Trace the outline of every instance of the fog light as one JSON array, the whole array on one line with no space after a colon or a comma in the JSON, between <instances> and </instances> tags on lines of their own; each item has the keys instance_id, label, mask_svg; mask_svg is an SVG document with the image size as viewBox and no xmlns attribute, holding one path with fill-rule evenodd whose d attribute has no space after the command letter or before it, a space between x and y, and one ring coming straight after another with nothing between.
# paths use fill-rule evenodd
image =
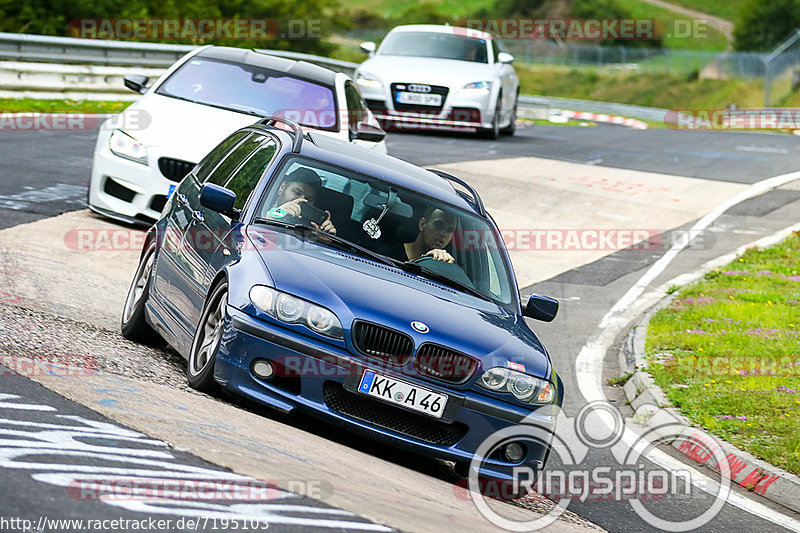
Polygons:
<instances>
[{"instance_id":1,"label":"fog light","mask_svg":"<svg viewBox=\"0 0 800 533\"><path fill-rule=\"evenodd\" d=\"M508 461L512 463L516 463L520 462L523 458L525 454L525 449L521 444L514 442L507 444L504 448L504 453L505 457Z\"/></svg>"},{"instance_id":2,"label":"fog light","mask_svg":"<svg viewBox=\"0 0 800 533\"><path fill-rule=\"evenodd\" d=\"M272 364L265 360L259 360L254 363L252 368L254 373L260 378L264 379L268 379L274 374L274 370Z\"/></svg>"}]
</instances>

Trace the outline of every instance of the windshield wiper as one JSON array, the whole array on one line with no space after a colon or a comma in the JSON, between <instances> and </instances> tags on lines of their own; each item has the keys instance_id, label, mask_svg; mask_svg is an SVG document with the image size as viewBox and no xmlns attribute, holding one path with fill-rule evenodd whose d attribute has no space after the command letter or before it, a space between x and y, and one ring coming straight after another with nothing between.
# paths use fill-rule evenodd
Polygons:
<instances>
[{"instance_id":1,"label":"windshield wiper","mask_svg":"<svg viewBox=\"0 0 800 533\"><path fill-rule=\"evenodd\" d=\"M407 261L400 264L401 268L410 272L427 277L482 299L489 301L493 301L488 296L480 292L473 287L440 273L427 269L412 261Z\"/></svg>"},{"instance_id":2,"label":"windshield wiper","mask_svg":"<svg viewBox=\"0 0 800 533\"><path fill-rule=\"evenodd\" d=\"M201 103L199 102L186 97L175 94L172 93L166 90L159 89L159 90L158 94L169 97L192 103Z\"/></svg>"},{"instance_id":3,"label":"windshield wiper","mask_svg":"<svg viewBox=\"0 0 800 533\"><path fill-rule=\"evenodd\" d=\"M312 236L320 240L324 240L346 250L353 251L381 263L391 266L397 267L403 264L399 261L395 260L384 255L368 249L336 235L325 232L307 225L299 224L292 224L272 219L258 217L252 220L254 224L261 224L274 225L292 230L304 236Z\"/></svg>"}]
</instances>

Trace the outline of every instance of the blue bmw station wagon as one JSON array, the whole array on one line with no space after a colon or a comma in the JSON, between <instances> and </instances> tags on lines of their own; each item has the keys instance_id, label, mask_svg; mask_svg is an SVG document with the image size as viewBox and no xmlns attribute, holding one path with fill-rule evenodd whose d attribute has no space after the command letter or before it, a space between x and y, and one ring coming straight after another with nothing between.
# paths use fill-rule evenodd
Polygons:
<instances>
[{"instance_id":1,"label":"blue bmw station wagon","mask_svg":"<svg viewBox=\"0 0 800 533\"><path fill-rule=\"evenodd\" d=\"M476 451L490 435L525 421L551 436L555 429L555 408L563 402L563 388L544 346L526 324L524 316L549 321L556 316L558 301L536 294L523 306L502 237L476 191L462 180L439 171L429 171L336 139L304 132L291 121L270 117L230 135L182 180L149 233L123 310L122 333L129 339L146 342L160 336L186 358L189 385L210 393L220 388L284 412L301 410L371 438L464 465L471 462ZM522 437L504 440L481 460L479 474L493 479L510 479L514 467L543 468L553 440ZM365 128L354 133L366 138L373 133Z\"/></svg>"}]
</instances>

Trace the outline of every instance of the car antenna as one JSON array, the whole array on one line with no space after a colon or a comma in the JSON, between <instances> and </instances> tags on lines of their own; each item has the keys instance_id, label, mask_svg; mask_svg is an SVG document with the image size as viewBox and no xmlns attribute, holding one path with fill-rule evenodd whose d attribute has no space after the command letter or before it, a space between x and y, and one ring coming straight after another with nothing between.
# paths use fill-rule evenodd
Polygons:
<instances>
[{"instance_id":1,"label":"car antenna","mask_svg":"<svg viewBox=\"0 0 800 533\"><path fill-rule=\"evenodd\" d=\"M299 153L303 140L303 132L299 124L284 117L276 116L270 116L259 120L257 124L274 127L277 122L283 123L289 126L292 130L293 139L292 150L293 153Z\"/></svg>"}]
</instances>

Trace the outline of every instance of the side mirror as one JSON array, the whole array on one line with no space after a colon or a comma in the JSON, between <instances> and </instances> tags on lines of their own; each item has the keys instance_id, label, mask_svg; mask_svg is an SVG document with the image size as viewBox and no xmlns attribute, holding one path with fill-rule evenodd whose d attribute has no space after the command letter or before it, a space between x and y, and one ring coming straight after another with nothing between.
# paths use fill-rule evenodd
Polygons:
<instances>
[{"instance_id":1,"label":"side mirror","mask_svg":"<svg viewBox=\"0 0 800 533\"><path fill-rule=\"evenodd\" d=\"M375 51L377 47L375 42L368 41L366 42L362 42L360 45L360 50L365 53L372 55Z\"/></svg>"},{"instance_id":2,"label":"side mirror","mask_svg":"<svg viewBox=\"0 0 800 533\"><path fill-rule=\"evenodd\" d=\"M135 92L144 94L147 90L146 86L150 80L149 76L140 75L136 74L130 74L123 77L125 87Z\"/></svg>"},{"instance_id":3,"label":"side mirror","mask_svg":"<svg viewBox=\"0 0 800 533\"><path fill-rule=\"evenodd\" d=\"M536 294L532 294L529 299L523 313L527 317L546 322L550 322L556 317L559 307L559 303L556 299L546 296Z\"/></svg>"},{"instance_id":4,"label":"side mirror","mask_svg":"<svg viewBox=\"0 0 800 533\"><path fill-rule=\"evenodd\" d=\"M200 204L205 207L213 211L231 216L235 214L234 205L236 198L236 194L232 191L216 184L208 183L202 186L200 193Z\"/></svg>"},{"instance_id":5,"label":"side mirror","mask_svg":"<svg viewBox=\"0 0 800 533\"><path fill-rule=\"evenodd\" d=\"M355 130L350 130L350 136L351 140L356 139L372 142L380 142L385 138L386 132L378 126L364 122L360 122L356 124Z\"/></svg>"},{"instance_id":6,"label":"side mirror","mask_svg":"<svg viewBox=\"0 0 800 533\"><path fill-rule=\"evenodd\" d=\"M514 56L509 53L505 52L499 52L497 58L499 63L510 64L514 61Z\"/></svg>"}]
</instances>

